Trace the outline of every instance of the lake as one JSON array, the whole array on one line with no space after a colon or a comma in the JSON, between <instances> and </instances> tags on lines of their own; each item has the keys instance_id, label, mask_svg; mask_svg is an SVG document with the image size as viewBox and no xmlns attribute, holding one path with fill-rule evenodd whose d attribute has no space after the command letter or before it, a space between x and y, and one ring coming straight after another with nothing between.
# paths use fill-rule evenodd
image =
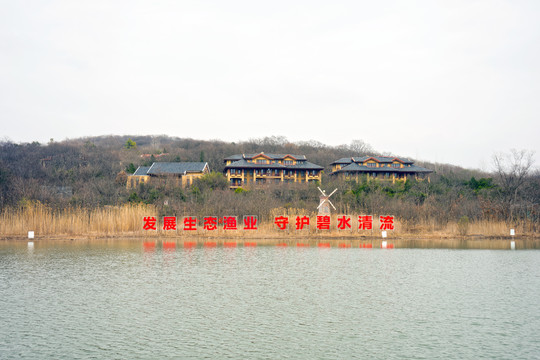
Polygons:
<instances>
[{"instance_id":1,"label":"lake","mask_svg":"<svg viewBox=\"0 0 540 360\"><path fill-rule=\"evenodd\" d=\"M145 246L141 240L111 241L35 241L33 248L20 241L0 242L0 359L83 359L94 358L117 359L225 359L365 359L435 359L540 359L540 250L384 249L256 246L252 247L204 247L199 244L190 248L163 245Z\"/></svg>"}]
</instances>

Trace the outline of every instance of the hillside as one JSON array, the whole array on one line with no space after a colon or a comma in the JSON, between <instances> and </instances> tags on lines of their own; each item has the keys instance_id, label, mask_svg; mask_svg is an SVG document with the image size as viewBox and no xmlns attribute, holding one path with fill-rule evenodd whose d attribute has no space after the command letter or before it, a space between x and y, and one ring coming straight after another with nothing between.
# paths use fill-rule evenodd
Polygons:
<instances>
[{"instance_id":1,"label":"hillside","mask_svg":"<svg viewBox=\"0 0 540 360\"><path fill-rule=\"evenodd\" d=\"M317 142L290 143L284 137L270 137L233 143L216 140L207 141L163 136L101 136L66 140L61 142L18 144L6 142L0 144L0 207L19 206L37 202L59 209L71 206L88 208L141 202L157 206L161 214L201 214L211 212L219 216L228 212L240 215L248 213L266 216L276 209L302 208L314 210L318 203L318 192L314 186L274 185L237 194L229 190L226 182L220 174L214 174L186 189L145 186L129 191L125 187L126 173L133 172L139 165L148 165L155 161L208 161L211 170L220 173L224 167L223 159L233 154L265 152L298 154L305 155L308 160L325 168L322 184L323 188L339 188L334 199L339 212L391 213L408 220L436 221L442 223L462 219L489 219L527 221L534 224L538 223L538 207L540 196L539 175L527 174L525 181L513 195L509 196L509 189L497 176L448 164L434 164L420 161L416 164L436 171L431 176L431 182L412 182L392 184L373 182L362 184L340 182L328 176L331 162L343 157L370 155L400 155L396 154L381 154L362 141L354 141L349 145L330 146ZM132 148L125 148L129 138L134 142Z\"/></svg>"}]
</instances>

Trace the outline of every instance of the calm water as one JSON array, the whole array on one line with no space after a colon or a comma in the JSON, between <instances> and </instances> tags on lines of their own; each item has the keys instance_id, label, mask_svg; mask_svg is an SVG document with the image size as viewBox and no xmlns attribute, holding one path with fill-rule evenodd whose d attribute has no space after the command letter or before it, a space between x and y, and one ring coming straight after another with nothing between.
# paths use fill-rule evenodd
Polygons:
<instances>
[{"instance_id":1,"label":"calm water","mask_svg":"<svg viewBox=\"0 0 540 360\"><path fill-rule=\"evenodd\" d=\"M110 359L216 358L251 359L348 359L352 358L477 359L540 359L540 251L408 249L383 250L379 249L299 248L286 247L162 249L145 249L140 241L110 242L37 242L32 250L24 243L0 243L0 359L49 359L103 358Z\"/></svg>"}]
</instances>

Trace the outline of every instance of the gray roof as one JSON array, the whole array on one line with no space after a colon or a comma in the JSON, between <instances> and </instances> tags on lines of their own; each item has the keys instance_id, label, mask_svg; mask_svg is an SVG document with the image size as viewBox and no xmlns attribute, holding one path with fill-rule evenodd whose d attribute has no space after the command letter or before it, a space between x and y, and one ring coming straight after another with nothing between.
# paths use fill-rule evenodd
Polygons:
<instances>
[{"instance_id":1,"label":"gray roof","mask_svg":"<svg viewBox=\"0 0 540 360\"><path fill-rule=\"evenodd\" d=\"M135 171L133 175L138 176L142 176L147 175L147 173L150 168L150 167L139 166L136 171Z\"/></svg>"},{"instance_id":2,"label":"gray roof","mask_svg":"<svg viewBox=\"0 0 540 360\"><path fill-rule=\"evenodd\" d=\"M332 164L348 164L352 162L352 158L350 157L345 157L347 158L342 158L333 162Z\"/></svg>"},{"instance_id":3,"label":"gray roof","mask_svg":"<svg viewBox=\"0 0 540 360\"><path fill-rule=\"evenodd\" d=\"M410 160L405 158L403 158L392 156L364 156L362 157L354 157L351 159L355 162L363 162L371 158L372 158L378 162L383 163L391 163L395 160L397 160L404 163L410 164L414 163Z\"/></svg>"},{"instance_id":4,"label":"gray roof","mask_svg":"<svg viewBox=\"0 0 540 360\"><path fill-rule=\"evenodd\" d=\"M306 159L305 155L283 154L269 154L262 152L261 153L243 154L236 154L228 157L223 160L226 161L234 161L244 159L252 159L260 155L266 156L273 160L281 160L288 156L295 158L293 159L302 160L306 160Z\"/></svg>"},{"instance_id":5,"label":"gray roof","mask_svg":"<svg viewBox=\"0 0 540 360\"><path fill-rule=\"evenodd\" d=\"M320 166L307 161L301 161L294 165L285 165L277 163L263 164L259 164L250 162L244 159L235 161L225 167L225 169L232 168L246 168L261 169L259 168L266 169L283 169L290 170L294 169L305 170L321 170L324 168Z\"/></svg>"},{"instance_id":6,"label":"gray roof","mask_svg":"<svg viewBox=\"0 0 540 360\"><path fill-rule=\"evenodd\" d=\"M206 166L208 166L206 162L154 162L147 172L148 176L149 175L185 174L189 172L203 172Z\"/></svg>"},{"instance_id":7,"label":"gray roof","mask_svg":"<svg viewBox=\"0 0 540 360\"><path fill-rule=\"evenodd\" d=\"M391 163L395 160L399 160L397 161L407 164L413 164L413 161L410 160L406 158L397 157L393 156L364 156L360 157L342 158L340 159L335 161L331 164L347 164L355 162L362 162L366 161L371 158L380 163Z\"/></svg>"},{"instance_id":8,"label":"gray roof","mask_svg":"<svg viewBox=\"0 0 540 360\"><path fill-rule=\"evenodd\" d=\"M300 161L302 162L297 162L296 165L285 165L286 168L289 169L312 170L323 170L323 167L320 166L307 161Z\"/></svg>"},{"instance_id":9,"label":"gray roof","mask_svg":"<svg viewBox=\"0 0 540 360\"><path fill-rule=\"evenodd\" d=\"M334 173L345 172L377 172L400 173L430 173L434 171L425 168L414 165L403 167L405 168L381 167L370 167L359 165L356 163L352 163L346 166L341 169L334 172Z\"/></svg>"}]
</instances>

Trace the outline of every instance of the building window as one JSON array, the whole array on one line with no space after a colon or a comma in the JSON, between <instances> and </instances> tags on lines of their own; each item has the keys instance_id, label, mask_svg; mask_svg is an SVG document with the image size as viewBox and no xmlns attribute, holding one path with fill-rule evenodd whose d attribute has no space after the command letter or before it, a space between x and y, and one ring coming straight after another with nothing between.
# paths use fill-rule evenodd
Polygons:
<instances>
[{"instance_id":1,"label":"building window","mask_svg":"<svg viewBox=\"0 0 540 360\"><path fill-rule=\"evenodd\" d=\"M292 165L294 164L292 160L284 160L283 163L285 165Z\"/></svg>"},{"instance_id":2,"label":"building window","mask_svg":"<svg viewBox=\"0 0 540 360\"><path fill-rule=\"evenodd\" d=\"M394 168L400 168L400 165L402 164L397 163L393 163L392 166Z\"/></svg>"},{"instance_id":3,"label":"building window","mask_svg":"<svg viewBox=\"0 0 540 360\"><path fill-rule=\"evenodd\" d=\"M370 168L376 167L376 163L367 163L366 166L368 167L372 167Z\"/></svg>"},{"instance_id":4,"label":"building window","mask_svg":"<svg viewBox=\"0 0 540 360\"><path fill-rule=\"evenodd\" d=\"M268 161L261 159L259 159L255 162L258 164L266 164L267 162Z\"/></svg>"}]
</instances>

